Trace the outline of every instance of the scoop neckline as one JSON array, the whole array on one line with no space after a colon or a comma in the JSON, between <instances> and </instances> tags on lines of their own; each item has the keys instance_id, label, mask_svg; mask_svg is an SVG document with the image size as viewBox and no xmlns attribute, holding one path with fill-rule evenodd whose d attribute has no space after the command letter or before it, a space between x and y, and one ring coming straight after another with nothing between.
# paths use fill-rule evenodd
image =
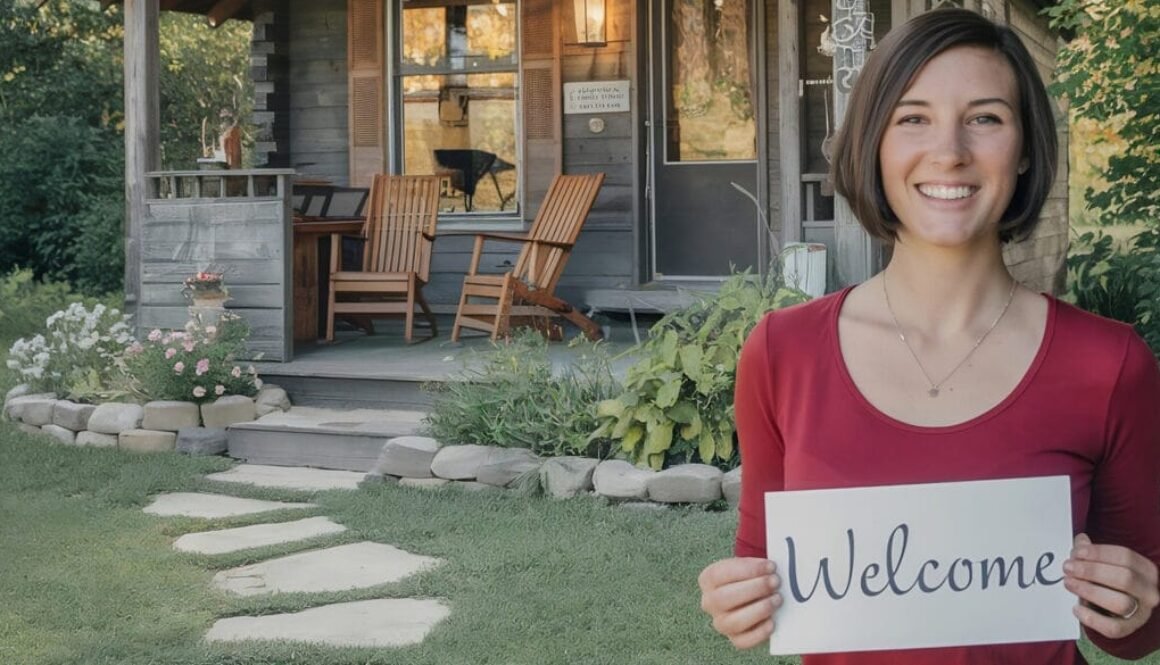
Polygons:
<instances>
[{"instance_id":1,"label":"scoop neckline","mask_svg":"<svg viewBox=\"0 0 1160 665\"><path fill-rule=\"evenodd\" d=\"M929 434L950 434L974 427L992 419L1011 406L1026 390L1045 359L1053 336L1058 309L1057 300L1048 294L1040 293L1048 302L1047 320L1042 338L1035 356L1021 379L1003 400L985 411L967 420L949 425L925 426L904 422L885 413L873 405L862 393L853 380L841 351L839 328L839 318L845 300L856 284L845 288L839 293L829 318L829 341L832 354L843 382L861 407L873 417L897 429L911 432Z\"/></svg>"}]
</instances>

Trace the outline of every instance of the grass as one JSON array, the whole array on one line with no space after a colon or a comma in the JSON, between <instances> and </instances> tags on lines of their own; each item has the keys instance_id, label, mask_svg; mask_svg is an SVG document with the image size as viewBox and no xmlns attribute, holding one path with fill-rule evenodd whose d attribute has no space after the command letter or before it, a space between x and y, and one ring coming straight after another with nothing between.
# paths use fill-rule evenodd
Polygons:
<instances>
[{"instance_id":1,"label":"grass","mask_svg":"<svg viewBox=\"0 0 1160 665\"><path fill-rule=\"evenodd\" d=\"M215 484L203 476L230 466L228 459L129 454L113 450L66 447L0 423L0 663L26 665L565 665L795 664L798 658L771 658L759 648L740 654L712 632L699 609L695 578L704 564L728 554L735 522L732 514L696 510L640 513L608 506L593 498L561 502L506 493L429 492L386 485L350 492L301 493ZM438 597L450 601L453 614L420 645L401 649L345 649L273 644L206 645L199 640L217 617L301 610L326 603L382 597ZM216 571L306 549L367 539L446 559L444 566L397 583L354 592L235 598L211 591L210 580ZM322 513L350 528L347 533L308 542L213 557L178 553L170 545L182 533L285 519L287 514L211 521L148 516L140 510L156 492L216 490L254 498L315 501L319 509L294 512L295 518ZM1081 645L1092 665L1120 663L1085 644ZM0 364L0 395L16 381ZM1160 665L1160 656L1137 662Z\"/></svg>"}]
</instances>

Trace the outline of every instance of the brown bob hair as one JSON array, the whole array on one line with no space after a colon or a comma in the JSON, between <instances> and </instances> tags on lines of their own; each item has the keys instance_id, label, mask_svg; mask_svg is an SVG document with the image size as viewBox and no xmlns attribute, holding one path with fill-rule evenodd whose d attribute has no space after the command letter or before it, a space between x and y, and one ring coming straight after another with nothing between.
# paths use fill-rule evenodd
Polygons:
<instances>
[{"instance_id":1,"label":"brown bob hair","mask_svg":"<svg viewBox=\"0 0 1160 665\"><path fill-rule=\"evenodd\" d=\"M890 243L896 239L900 223L886 200L879 163L880 145L894 109L920 70L935 56L960 45L990 48L1004 57L1013 69L1019 92L1019 112L1023 133L1023 157L1029 161L1029 168L1019 176L1012 198L999 223L1000 241L1023 240L1032 234L1056 174L1058 150L1053 110L1031 55L1013 31L971 11L960 9L939 9L919 15L888 34L871 54L853 89L842 128L836 137L832 173L836 191L846 198L857 218L870 234Z\"/></svg>"}]
</instances>

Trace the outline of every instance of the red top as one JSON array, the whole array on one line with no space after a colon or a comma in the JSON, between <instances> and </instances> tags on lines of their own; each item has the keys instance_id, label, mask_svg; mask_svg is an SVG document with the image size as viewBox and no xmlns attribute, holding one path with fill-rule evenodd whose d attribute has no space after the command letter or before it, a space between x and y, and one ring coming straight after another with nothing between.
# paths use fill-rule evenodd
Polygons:
<instances>
[{"instance_id":1,"label":"red top","mask_svg":"<svg viewBox=\"0 0 1160 665\"><path fill-rule=\"evenodd\" d=\"M1153 355L1131 327L1096 316L1050 297L1046 330L1038 353L1020 383L1001 403L969 421L946 427L921 427L900 422L875 409L857 390L841 357L838 340L838 313L849 289L768 315L754 330L744 346L738 366L735 405L742 461L742 490L735 555L766 557L763 493L768 491L814 489L1061 475L1071 477L1074 530L1087 532L1094 542L1124 545L1160 564L1160 370ZM1067 665L1086 662L1073 642L1036 643L805 656L802 665L969 664ZM1088 635L1102 649L1121 658L1139 658L1160 647L1160 611L1137 632L1121 640Z\"/></svg>"}]
</instances>

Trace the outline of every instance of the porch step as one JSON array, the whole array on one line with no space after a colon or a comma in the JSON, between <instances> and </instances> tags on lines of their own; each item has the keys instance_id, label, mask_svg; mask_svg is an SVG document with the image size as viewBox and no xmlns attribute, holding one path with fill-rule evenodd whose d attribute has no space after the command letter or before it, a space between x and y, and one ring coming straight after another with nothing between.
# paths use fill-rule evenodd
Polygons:
<instances>
[{"instance_id":1,"label":"porch step","mask_svg":"<svg viewBox=\"0 0 1160 665\"><path fill-rule=\"evenodd\" d=\"M286 413L275 412L252 422L233 425L228 430L228 454L251 464L282 466L304 466L325 469L366 472L372 468L387 440L394 437L415 434L420 430L425 411L368 409L342 410L295 405Z\"/></svg>"},{"instance_id":2,"label":"porch step","mask_svg":"<svg viewBox=\"0 0 1160 665\"><path fill-rule=\"evenodd\" d=\"M325 367L317 369L311 365L301 367L269 363L260 367L261 378L266 382L275 384L286 390L295 405L311 407L422 410L430 408L433 402L433 395L423 389L423 385L432 379L420 376L415 377L347 376Z\"/></svg>"}]
</instances>

